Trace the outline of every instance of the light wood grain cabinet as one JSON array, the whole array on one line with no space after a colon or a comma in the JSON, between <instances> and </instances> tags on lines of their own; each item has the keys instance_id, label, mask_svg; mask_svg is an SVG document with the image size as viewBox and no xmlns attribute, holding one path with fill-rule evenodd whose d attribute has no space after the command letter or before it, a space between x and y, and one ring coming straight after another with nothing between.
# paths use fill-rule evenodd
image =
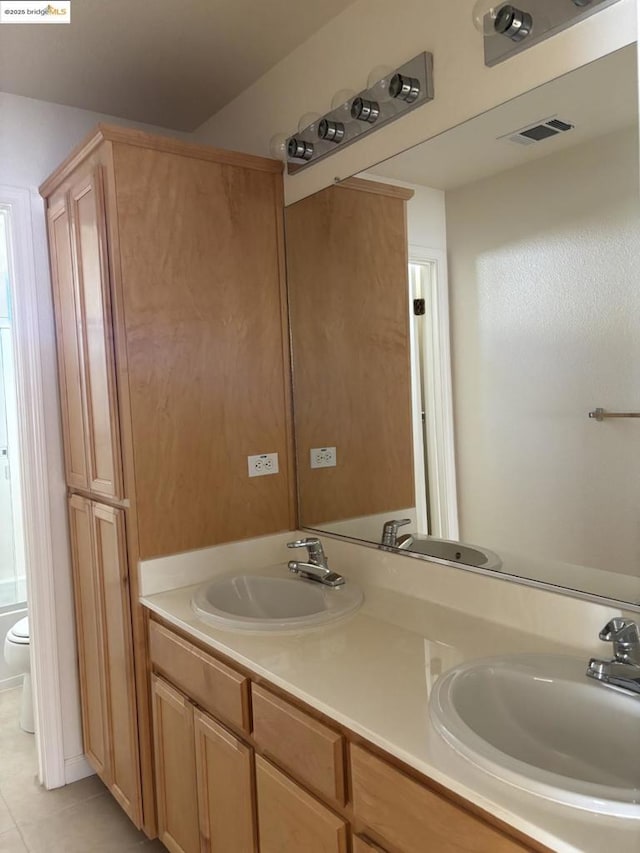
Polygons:
<instances>
[{"instance_id":1,"label":"light wood grain cabinet","mask_svg":"<svg viewBox=\"0 0 640 853\"><path fill-rule=\"evenodd\" d=\"M257 853L257 837L254 816L254 758L252 749L206 714L195 710L196 760L200 832L202 853L221 853L226 850L238 853Z\"/></svg>"},{"instance_id":2,"label":"light wood grain cabinet","mask_svg":"<svg viewBox=\"0 0 640 853\"><path fill-rule=\"evenodd\" d=\"M378 835L405 853L424 853L429 850L440 853L523 853L527 849L488 824L398 770L385 761L373 755L362 747L352 744L350 750L352 781L353 810L355 817Z\"/></svg>"},{"instance_id":3,"label":"light wood grain cabinet","mask_svg":"<svg viewBox=\"0 0 640 853\"><path fill-rule=\"evenodd\" d=\"M171 853L199 853L200 849L194 732L194 710L192 704L181 694L161 679L153 676L152 683L156 781L158 816L158 837Z\"/></svg>"},{"instance_id":4,"label":"light wood grain cabinet","mask_svg":"<svg viewBox=\"0 0 640 853\"><path fill-rule=\"evenodd\" d=\"M215 670L207 689L200 667L171 665L173 650L179 649L178 661L188 654L214 661L216 655L198 648L193 642L152 619L150 626L152 668L170 679L179 679L183 694L153 674L158 798L161 827L170 826L160 837L173 853L196 849L204 853L427 853L522 853L529 851L549 852L545 847L518 834L465 805L427 779L418 779L389 756L386 761L332 721L261 683L250 682L252 730L231 730L198 707L204 698L211 707L219 682ZM166 818L173 786L177 786L174 819ZM197 791L197 811L181 805L186 796L191 801ZM176 843L179 828L181 837L196 845L195 832L199 830L199 846L190 848L185 840ZM251 673L235 673L236 683L251 681ZM228 676L234 667L218 661Z\"/></svg>"},{"instance_id":5,"label":"light wood grain cabinet","mask_svg":"<svg viewBox=\"0 0 640 853\"><path fill-rule=\"evenodd\" d=\"M104 498L117 499L122 498L122 476L113 353L110 298L102 172L96 167L80 171L67 190L58 196L49 210L49 228L62 402L67 480L69 487L86 490Z\"/></svg>"},{"instance_id":6,"label":"light wood grain cabinet","mask_svg":"<svg viewBox=\"0 0 640 853\"><path fill-rule=\"evenodd\" d=\"M260 853L340 853L347 853L348 824L261 757L256 757L256 773Z\"/></svg>"},{"instance_id":7,"label":"light wood grain cabinet","mask_svg":"<svg viewBox=\"0 0 640 853\"><path fill-rule=\"evenodd\" d=\"M189 699L161 678L153 675L152 682L156 783L158 814L158 835L163 844L173 853L257 853L257 833L254 815L254 765L253 750L209 716L197 709Z\"/></svg>"},{"instance_id":8,"label":"light wood grain cabinet","mask_svg":"<svg viewBox=\"0 0 640 853\"><path fill-rule=\"evenodd\" d=\"M72 494L113 507L96 514L78 499L69 510L75 551L75 576L85 746L88 758L137 825L154 837L156 828L147 624L139 604L138 561L294 528L296 522L283 245L282 163L190 144L102 124L40 187L47 206L67 484ZM204 678L218 678L218 700L211 709L228 724L249 731L248 682L238 684L223 665L196 655L183 659ZM267 451L279 453L279 475L249 480L246 456ZM118 528L117 546L110 533Z\"/></svg>"},{"instance_id":9,"label":"light wood grain cabinet","mask_svg":"<svg viewBox=\"0 0 640 853\"><path fill-rule=\"evenodd\" d=\"M138 736L135 726L135 690L133 672L132 638L127 585L123 580L127 574L123 511L94 502L78 494L69 499L69 511L77 622L77 634L84 740L87 753L96 770L123 808L135 823L140 823Z\"/></svg>"}]
</instances>

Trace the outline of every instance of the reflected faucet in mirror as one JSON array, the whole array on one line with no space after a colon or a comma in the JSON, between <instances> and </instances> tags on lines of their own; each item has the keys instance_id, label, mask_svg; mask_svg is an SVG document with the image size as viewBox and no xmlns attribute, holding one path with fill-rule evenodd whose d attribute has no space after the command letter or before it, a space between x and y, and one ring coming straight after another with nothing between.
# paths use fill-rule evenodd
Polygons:
<instances>
[{"instance_id":1,"label":"reflected faucet in mirror","mask_svg":"<svg viewBox=\"0 0 640 853\"><path fill-rule=\"evenodd\" d=\"M401 526L410 525L412 520L408 518L397 520L389 520L384 523L381 541L383 546L387 548L406 548L413 542L413 538L411 534L405 534L399 537L398 530Z\"/></svg>"}]
</instances>

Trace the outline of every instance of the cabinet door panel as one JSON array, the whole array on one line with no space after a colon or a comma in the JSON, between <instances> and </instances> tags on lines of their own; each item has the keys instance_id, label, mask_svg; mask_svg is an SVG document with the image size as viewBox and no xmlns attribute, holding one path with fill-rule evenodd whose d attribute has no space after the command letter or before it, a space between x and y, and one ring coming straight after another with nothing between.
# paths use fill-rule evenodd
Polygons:
<instances>
[{"instance_id":1,"label":"cabinet door panel","mask_svg":"<svg viewBox=\"0 0 640 853\"><path fill-rule=\"evenodd\" d=\"M197 798L193 707L185 697L161 679L153 675L152 680L156 783L159 839L171 853L199 853L200 849Z\"/></svg>"},{"instance_id":2,"label":"cabinet door panel","mask_svg":"<svg viewBox=\"0 0 640 853\"><path fill-rule=\"evenodd\" d=\"M112 761L112 792L135 823L140 826L141 816L140 788L131 620L123 511L95 503L92 506L97 571L102 587L103 615L103 635Z\"/></svg>"},{"instance_id":3,"label":"cabinet door panel","mask_svg":"<svg viewBox=\"0 0 640 853\"><path fill-rule=\"evenodd\" d=\"M347 853L347 824L328 809L264 760L256 756L256 769L260 853Z\"/></svg>"},{"instance_id":4,"label":"cabinet door panel","mask_svg":"<svg viewBox=\"0 0 640 853\"><path fill-rule=\"evenodd\" d=\"M110 785L110 763L106 708L106 689L104 673L101 590L96 571L93 542L91 502L79 496L72 496L69 501L69 515L74 584L78 654L84 746L88 759L105 784Z\"/></svg>"},{"instance_id":5,"label":"cabinet door panel","mask_svg":"<svg viewBox=\"0 0 640 853\"><path fill-rule=\"evenodd\" d=\"M202 853L224 853L229 850L235 853L253 853L257 851L254 810L252 749L200 711L195 710L196 757Z\"/></svg>"},{"instance_id":6,"label":"cabinet door panel","mask_svg":"<svg viewBox=\"0 0 640 853\"><path fill-rule=\"evenodd\" d=\"M87 489L89 480L85 437L86 433L84 396L83 357L77 317L77 298L73 270L71 226L66 198L62 198L48 211L48 221L51 267L56 325L59 381L60 382L66 481L70 487Z\"/></svg>"},{"instance_id":7,"label":"cabinet door panel","mask_svg":"<svg viewBox=\"0 0 640 853\"><path fill-rule=\"evenodd\" d=\"M104 208L101 173L96 169L76 184L70 192L78 285L85 377L87 420L87 441L90 487L93 492L112 498L122 497L122 480L114 362Z\"/></svg>"}]
</instances>

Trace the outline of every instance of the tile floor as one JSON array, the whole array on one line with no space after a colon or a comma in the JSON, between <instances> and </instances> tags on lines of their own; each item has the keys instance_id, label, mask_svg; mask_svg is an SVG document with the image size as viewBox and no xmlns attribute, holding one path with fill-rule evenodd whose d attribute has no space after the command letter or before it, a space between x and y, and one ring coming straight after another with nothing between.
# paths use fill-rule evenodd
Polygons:
<instances>
[{"instance_id":1,"label":"tile floor","mask_svg":"<svg viewBox=\"0 0 640 853\"><path fill-rule=\"evenodd\" d=\"M129 853L134 850L143 853L166 853L165 848L157 841L151 842L141 833L137 831L96 776L50 792L39 786L36 776L36 759L34 737L21 731L18 724L20 689L0 691L0 853L105 853Z\"/></svg>"}]
</instances>

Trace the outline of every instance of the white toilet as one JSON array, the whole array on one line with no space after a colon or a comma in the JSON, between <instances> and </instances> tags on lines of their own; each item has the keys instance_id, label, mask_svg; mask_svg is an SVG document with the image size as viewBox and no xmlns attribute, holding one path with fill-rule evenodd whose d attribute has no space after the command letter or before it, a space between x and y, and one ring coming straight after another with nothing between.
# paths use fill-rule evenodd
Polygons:
<instances>
[{"instance_id":1,"label":"white toilet","mask_svg":"<svg viewBox=\"0 0 640 853\"><path fill-rule=\"evenodd\" d=\"M28 618L26 617L17 622L6 634L4 649L4 657L7 664L15 675L24 674L20 725L23 730L30 733L34 733L34 721L30 665L30 639Z\"/></svg>"}]
</instances>

